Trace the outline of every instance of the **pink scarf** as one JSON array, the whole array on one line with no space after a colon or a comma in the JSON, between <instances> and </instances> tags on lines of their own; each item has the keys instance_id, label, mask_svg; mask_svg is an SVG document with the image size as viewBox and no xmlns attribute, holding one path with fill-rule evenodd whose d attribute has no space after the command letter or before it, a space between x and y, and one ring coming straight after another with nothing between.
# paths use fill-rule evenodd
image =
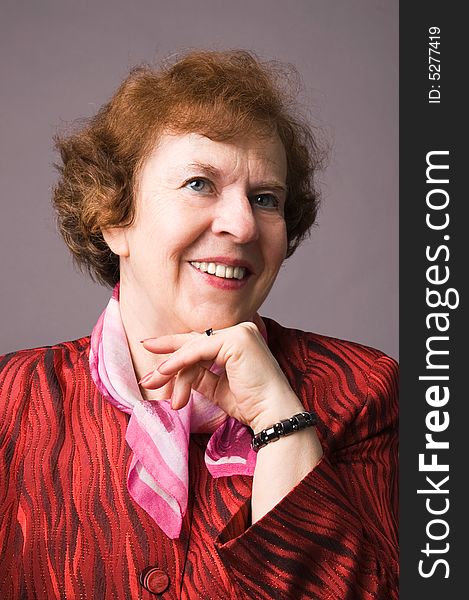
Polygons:
<instances>
[{"instance_id":1,"label":"pink scarf","mask_svg":"<svg viewBox=\"0 0 469 600\"><path fill-rule=\"evenodd\" d=\"M137 382L125 333L120 314L119 299L119 285L117 285L107 307L101 315L92 332L91 338L90 365L92 377L99 391L118 409L131 415L126 432L126 440L133 452L127 479L127 485L131 496L154 520L163 531L172 539L179 537L183 519L187 509L188 491L188 453L190 433L213 432L206 449L205 464L213 477L231 476L236 474L253 475L257 455L250 447L251 434L247 427L225 413L197 392L193 391L189 403L178 411L171 409L169 400L149 401L143 399ZM263 328L263 323L258 316L259 324ZM212 371L219 373L216 368L212 366Z\"/></svg>"}]
</instances>

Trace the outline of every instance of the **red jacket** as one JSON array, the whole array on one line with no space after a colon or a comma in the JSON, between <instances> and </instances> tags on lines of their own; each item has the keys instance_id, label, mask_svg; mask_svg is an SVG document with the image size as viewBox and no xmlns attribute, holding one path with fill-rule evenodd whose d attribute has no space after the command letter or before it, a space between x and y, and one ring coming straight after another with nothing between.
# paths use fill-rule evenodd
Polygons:
<instances>
[{"instance_id":1,"label":"red jacket","mask_svg":"<svg viewBox=\"0 0 469 600\"><path fill-rule=\"evenodd\" d=\"M241 476L211 478L202 459L208 435L191 435L189 505L180 539L171 541L127 493L126 476L131 456L124 437L128 418L100 395L91 379L88 363L89 337L51 347L11 353L0 360L0 599L74 599L113 600L162 598L239 599L393 600L397 598L397 362L376 350L356 344L282 327L266 318L270 348L305 407L318 413L318 433L326 454L320 463L270 512L249 528L249 511L252 478Z\"/></svg>"}]
</instances>

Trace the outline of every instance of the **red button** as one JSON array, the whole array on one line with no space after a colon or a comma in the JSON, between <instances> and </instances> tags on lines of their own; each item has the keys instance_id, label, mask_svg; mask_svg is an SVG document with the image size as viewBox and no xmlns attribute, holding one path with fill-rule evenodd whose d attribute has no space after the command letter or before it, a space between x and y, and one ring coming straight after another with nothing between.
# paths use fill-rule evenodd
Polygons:
<instances>
[{"instance_id":1,"label":"red button","mask_svg":"<svg viewBox=\"0 0 469 600\"><path fill-rule=\"evenodd\" d=\"M168 588L169 584L169 578L167 574L162 570L156 567L149 566L140 573L140 582L143 587L151 593L155 594L159 594L164 592Z\"/></svg>"}]
</instances>

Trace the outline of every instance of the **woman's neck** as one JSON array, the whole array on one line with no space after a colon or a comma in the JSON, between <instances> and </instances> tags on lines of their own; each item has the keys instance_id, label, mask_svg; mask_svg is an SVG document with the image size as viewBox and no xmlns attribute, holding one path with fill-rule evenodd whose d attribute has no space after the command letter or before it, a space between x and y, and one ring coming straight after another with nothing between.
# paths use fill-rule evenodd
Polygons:
<instances>
[{"instance_id":1,"label":"woman's neck","mask_svg":"<svg viewBox=\"0 0 469 600\"><path fill-rule=\"evenodd\" d=\"M140 342L144 339L174 333L181 330L181 324L174 324L165 310L156 311L153 303L149 302L143 295L133 293L123 285L120 290L119 299L121 316L128 343L137 381L141 380L147 374L152 371L168 357L168 355L153 354L146 350ZM140 386L140 391L145 399L159 400L171 398L173 384L171 382L156 390L146 390Z\"/></svg>"}]
</instances>

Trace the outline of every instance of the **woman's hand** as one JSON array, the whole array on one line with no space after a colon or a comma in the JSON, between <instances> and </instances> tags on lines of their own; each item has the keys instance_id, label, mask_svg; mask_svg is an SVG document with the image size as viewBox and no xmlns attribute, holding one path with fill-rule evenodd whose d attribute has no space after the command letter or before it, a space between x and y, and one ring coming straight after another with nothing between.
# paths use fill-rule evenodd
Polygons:
<instances>
[{"instance_id":1,"label":"woman's hand","mask_svg":"<svg viewBox=\"0 0 469 600\"><path fill-rule=\"evenodd\" d=\"M172 409L179 409L186 405L189 400L192 389L196 390L231 416L250 427L256 432L296 413L305 410L291 388L283 372L267 346L256 325L251 322L244 322L228 328L217 330L210 336L198 333L168 335L145 340L141 343L147 350L156 354L173 354L139 382L145 389L155 389L161 387L175 377L171 403ZM209 370L213 363L225 371L219 376Z\"/></svg>"},{"instance_id":2,"label":"woman's hand","mask_svg":"<svg viewBox=\"0 0 469 600\"><path fill-rule=\"evenodd\" d=\"M143 344L146 349L156 354L172 354L169 358L139 383L148 390L161 387L174 378L174 384L171 403L174 409L182 408L189 401L191 389L195 389L231 416L249 426L256 433L280 420L288 418L304 409L254 323L246 322L228 328L217 330L210 336L198 333L178 334L145 340ZM308 428L290 436L281 438L261 449L257 457L253 481L251 504L253 524L269 511L316 466L322 455L322 448L314 428ZM213 363L225 370L219 376L209 370Z\"/></svg>"}]
</instances>

